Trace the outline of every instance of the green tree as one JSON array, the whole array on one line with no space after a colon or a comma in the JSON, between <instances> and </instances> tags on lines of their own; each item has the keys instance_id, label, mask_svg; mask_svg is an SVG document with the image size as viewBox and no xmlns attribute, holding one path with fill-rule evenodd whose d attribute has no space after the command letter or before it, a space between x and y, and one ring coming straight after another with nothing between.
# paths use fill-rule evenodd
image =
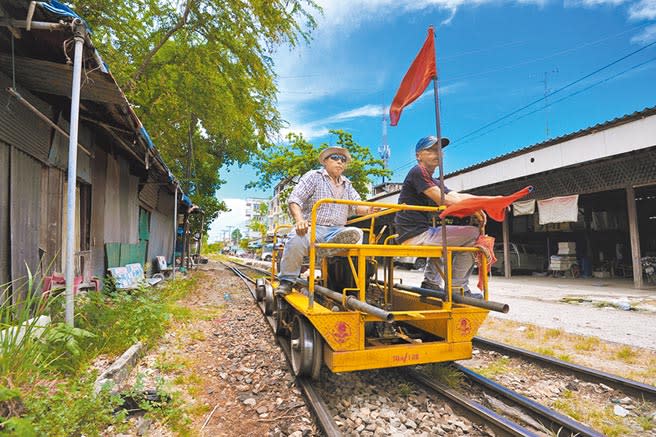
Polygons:
<instances>
[{"instance_id":1,"label":"green tree","mask_svg":"<svg viewBox=\"0 0 656 437\"><path fill-rule=\"evenodd\" d=\"M259 234L263 245L265 241L268 228L266 222L268 214L268 205L264 202L259 204L258 210L258 214L253 217L249 222L247 228Z\"/></svg>"},{"instance_id":2,"label":"green tree","mask_svg":"<svg viewBox=\"0 0 656 437\"><path fill-rule=\"evenodd\" d=\"M309 39L309 35L316 25L312 14L321 11L313 0L183 0L174 2L153 0L77 0L76 9L89 23L93 31L93 40L146 127L165 160L182 184L192 201L204 210L206 223L210 223L221 211L227 211L225 203L215 198L215 192L224 181L219 174L221 167L234 163L246 163L259 146L265 146L283 124L276 106L276 85L271 54L282 45L295 46Z\"/></svg>"},{"instance_id":3,"label":"green tree","mask_svg":"<svg viewBox=\"0 0 656 437\"><path fill-rule=\"evenodd\" d=\"M237 228L231 232L231 243L238 243L240 242L242 238L242 234L239 228Z\"/></svg>"},{"instance_id":4,"label":"green tree","mask_svg":"<svg viewBox=\"0 0 656 437\"><path fill-rule=\"evenodd\" d=\"M300 176L312 169L319 167L318 157L321 150L329 146L326 142L316 146L306 140L301 134L290 133L287 138L290 144L279 144L259 151L255 158L253 165L259 169L259 180L248 183L247 187L270 188L279 181L289 181L296 176ZM372 177L391 176L391 171L385 168L382 160L374 158L368 147L360 145L354 141L351 134L342 130L331 130L330 133L338 137L334 145L346 148L351 155L352 161L344 172L363 199L366 198ZM284 203L291 191L292 186L288 186L281 196L281 202Z\"/></svg>"}]
</instances>

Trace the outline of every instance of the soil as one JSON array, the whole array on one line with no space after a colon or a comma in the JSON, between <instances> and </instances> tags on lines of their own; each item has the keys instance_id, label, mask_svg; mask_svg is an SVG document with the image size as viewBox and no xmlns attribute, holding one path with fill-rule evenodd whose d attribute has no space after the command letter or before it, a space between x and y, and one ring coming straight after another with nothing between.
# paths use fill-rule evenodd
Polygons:
<instances>
[{"instance_id":1,"label":"soil","mask_svg":"<svg viewBox=\"0 0 656 437\"><path fill-rule=\"evenodd\" d=\"M137 380L146 388L162 385L177 392L190 425L188 430L178 429L174 426L156 422L148 425L144 431L144 418L134 418L130 435L164 436L182 434L213 436L300 436L317 434L317 429L300 393L295 386L286 362L269 328L244 283L218 262L212 261L193 274L198 275L197 287L182 304L196 315L190 322L174 326L158 345L149 351L132 373L129 384L134 385Z\"/></svg>"}]
</instances>

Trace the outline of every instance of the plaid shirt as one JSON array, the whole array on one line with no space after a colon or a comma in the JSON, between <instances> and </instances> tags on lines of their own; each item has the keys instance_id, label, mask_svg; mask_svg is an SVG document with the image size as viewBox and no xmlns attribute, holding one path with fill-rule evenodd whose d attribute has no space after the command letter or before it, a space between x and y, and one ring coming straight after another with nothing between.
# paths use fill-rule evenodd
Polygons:
<instances>
[{"instance_id":1,"label":"plaid shirt","mask_svg":"<svg viewBox=\"0 0 656 437\"><path fill-rule=\"evenodd\" d=\"M317 170L312 170L303 175L293 190L288 199L288 204L295 203L300 206L304 219L310 220L312 208L317 201L321 199L328 198L351 200L361 200L360 196L346 177L340 176L339 184L341 189L336 190L330 182L330 178L325 168ZM324 226L344 226L347 220L350 215L355 215L355 206L331 204L322 204L317 211L317 224Z\"/></svg>"}]
</instances>

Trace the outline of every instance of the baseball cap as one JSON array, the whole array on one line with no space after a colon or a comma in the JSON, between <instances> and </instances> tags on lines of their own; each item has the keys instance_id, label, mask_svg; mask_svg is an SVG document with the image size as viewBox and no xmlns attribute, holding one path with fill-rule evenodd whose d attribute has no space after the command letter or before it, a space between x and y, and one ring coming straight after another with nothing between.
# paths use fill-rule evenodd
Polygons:
<instances>
[{"instance_id":1,"label":"baseball cap","mask_svg":"<svg viewBox=\"0 0 656 437\"><path fill-rule=\"evenodd\" d=\"M433 147L438 141L437 137L433 136L427 136L422 138L417 142L416 147L416 153L429 148ZM441 137L440 142L442 148L446 147L450 143L449 139L445 137Z\"/></svg>"}]
</instances>

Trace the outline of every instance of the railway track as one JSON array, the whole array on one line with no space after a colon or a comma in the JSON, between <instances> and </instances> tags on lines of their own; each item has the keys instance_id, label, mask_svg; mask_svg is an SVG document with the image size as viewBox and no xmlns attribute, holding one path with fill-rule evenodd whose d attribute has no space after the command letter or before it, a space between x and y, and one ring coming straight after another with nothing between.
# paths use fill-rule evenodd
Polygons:
<instances>
[{"instance_id":1,"label":"railway track","mask_svg":"<svg viewBox=\"0 0 656 437\"><path fill-rule=\"evenodd\" d=\"M476 416L477 420L491 427L498 435L531 436L555 435L562 436L601 436L604 435L560 413L523 396L462 366L455 364L454 368L461 372L470 384L478 386L478 392L484 392L485 399L489 402L490 396L503 400L501 405L505 406L509 402L515 405L509 409L515 411L520 410L523 417L530 416L530 420L518 421L516 416L500 414L462 393L436 381L416 370L408 368L401 369L399 373L410 379L423 390L436 394L456 404L467 412L469 417ZM320 426L327 435L341 435L340 429L315 384L304 378L298 378L299 386L308 400L310 408L315 412ZM225 265L246 283L253 297L257 302L256 292L251 285L257 282L236 268ZM234 263L242 267L263 274L268 274L268 271L255 267ZM288 342L278 341L291 363L289 346ZM274 317L264 315L274 333L276 328ZM259 302L258 305L265 315L265 303Z\"/></svg>"},{"instance_id":2,"label":"railway track","mask_svg":"<svg viewBox=\"0 0 656 437\"><path fill-rule=\"evenodd\" d=\"M296 381L299 388L305 397L308 405L314 414L320 427L326 436L331 437L340 437L342 434L329 409L326 403L310 379L297 377ZM238 269L225 263L221 263L227 268L242 279L261 311L273 333L275 333L275 322L274 318L265 314L265 306L264 302L258 302L254 285L256 281ZM283 341L277 341L283 351L289 364L291 365L291 351L288 343ZM239 266L250 268L249 266Z\"/></svg>"},{"instance_id":3,"label":"railway track","mask_svg":"<svg viewBox=\"0 0 656 437\"><path fill-rule=\"evenodd\" d=\"M476 347L495 351L510 356L512 356L551 367L557 370L563 370L584 379L605 384L624 392L632 394L645 399L656 401L656 387L591 368L563 361L556 358L540 354L516 347L479 337L474 337L473 343Z\"/></svg>"}]
</instances>

